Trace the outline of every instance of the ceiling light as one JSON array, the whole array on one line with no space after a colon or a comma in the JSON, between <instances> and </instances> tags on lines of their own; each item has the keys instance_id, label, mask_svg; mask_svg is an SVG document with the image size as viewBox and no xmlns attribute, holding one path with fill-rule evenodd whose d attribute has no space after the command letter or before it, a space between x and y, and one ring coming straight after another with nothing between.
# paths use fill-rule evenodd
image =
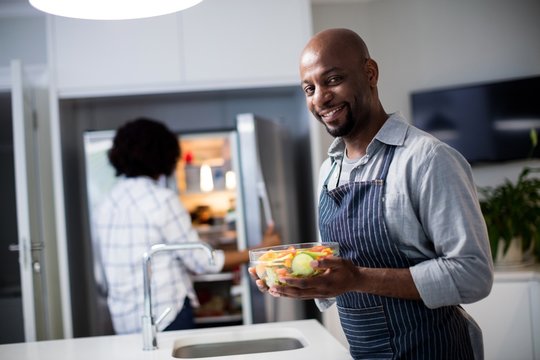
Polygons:
<instances>
[{"instance_id":1,"label":"ceiling light","mask_svg":"<svg viewBox=\"0 0 540 360\"><path fill-rule=\"evenodd\" d=\"M82 19L99 20L120 20L144 18L168 14L180 11L196 5L203 0L29 0L30 4L39 10L51 14L66 17Z\"/></svg>"}]
</instances>

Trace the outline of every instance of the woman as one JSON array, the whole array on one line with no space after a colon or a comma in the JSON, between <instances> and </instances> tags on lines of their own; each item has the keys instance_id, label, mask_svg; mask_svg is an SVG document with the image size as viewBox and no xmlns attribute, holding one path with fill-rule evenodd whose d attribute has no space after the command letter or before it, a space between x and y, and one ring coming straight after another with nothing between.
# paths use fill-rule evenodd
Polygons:
<instances>
[{"instance_id":1,"label":"woman","mask_svg":"<svg viewBox=\"0 0 540 360\"><path fill-rule=\"evenodd\" d=\"M151 119L139 118L124 125L118 129L108 156L120 179L98 209L95 224L98 244L108 287L108 304L115 332L120 334L140 332L143 306L142 256L152 245L160 243L178 243L199 241L198 234L192 226L190 216L174 191L160 185L159 180L172 174L176 166L180 153L177 137L164 125ZM228 252L216 251L214 265L209 264L207 256L201 250L169 252L155 256L152 260L153 313L160 314L169 306L176 317L165 318L159 325L160 330L176 330L194 327L192 306L198 306L198 301L188 273L213 273L232 268L249 261L248 250ZM280 238L269 228L260 247L272 246L280 243Z\"/></svg>"}]
</instances>

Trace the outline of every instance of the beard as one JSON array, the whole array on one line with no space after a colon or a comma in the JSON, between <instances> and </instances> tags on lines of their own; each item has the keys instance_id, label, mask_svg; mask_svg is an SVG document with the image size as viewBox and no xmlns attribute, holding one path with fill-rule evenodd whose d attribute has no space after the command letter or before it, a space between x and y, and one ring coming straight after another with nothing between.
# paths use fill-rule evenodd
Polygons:
<instances>
[{"instance_id":1,"label":"beard","mask_svg":"<svg viewBox=\"0 0 540 360\"><path fill-rule=\"evenodd\" d=\"M355 121L353 118L351 110L347 104L347 114L344 123L336 127L331 128L318 116L316 116L319 121L324 125L327 132L334 138L339 137L344 137L351 133L355 126Z\"/></svg>"}]
</instances>

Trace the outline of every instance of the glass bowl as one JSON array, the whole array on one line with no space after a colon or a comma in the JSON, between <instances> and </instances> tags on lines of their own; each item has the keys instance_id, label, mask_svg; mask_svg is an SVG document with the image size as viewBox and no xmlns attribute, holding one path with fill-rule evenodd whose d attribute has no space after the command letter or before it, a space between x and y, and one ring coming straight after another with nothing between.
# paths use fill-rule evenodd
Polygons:
<instances>
[{"instance_id":1,"label":"glass bowl","mask_svg":"<svg viewBox=\"0 0 540 360\"><path fill-rule=\"evenodd\" d=\"M271 247L262 248L249 251L250 265L255 267L258 277L266 282L267 286L280 285L279 277L307 277L316 276L323 271L313 269L310 264L312 260L318 260L330 256L339 256L339 244L331 242L327 243L321 243L313 242L309 243L287 244Z\"/></svg>"}]
</instances>

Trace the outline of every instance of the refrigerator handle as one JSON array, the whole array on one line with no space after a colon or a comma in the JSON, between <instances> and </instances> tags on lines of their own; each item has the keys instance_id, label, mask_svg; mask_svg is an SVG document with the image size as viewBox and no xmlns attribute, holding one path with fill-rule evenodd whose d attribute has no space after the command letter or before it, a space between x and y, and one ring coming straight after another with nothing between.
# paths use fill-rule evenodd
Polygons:
<instances>
[{"instance_id":1,"label":"refrigerator handle","mask_svg":"<svg viewBox=\"0 0 540 360\"><path fill-rule=\"evenodd\" d=\"M257 167L258 176L257 187L258 196L260 199L262 204L263 212L267 227L272 226L275 224L269 199L265 183L263 179L260 163Z\"/></svg>"}]
</instances>

